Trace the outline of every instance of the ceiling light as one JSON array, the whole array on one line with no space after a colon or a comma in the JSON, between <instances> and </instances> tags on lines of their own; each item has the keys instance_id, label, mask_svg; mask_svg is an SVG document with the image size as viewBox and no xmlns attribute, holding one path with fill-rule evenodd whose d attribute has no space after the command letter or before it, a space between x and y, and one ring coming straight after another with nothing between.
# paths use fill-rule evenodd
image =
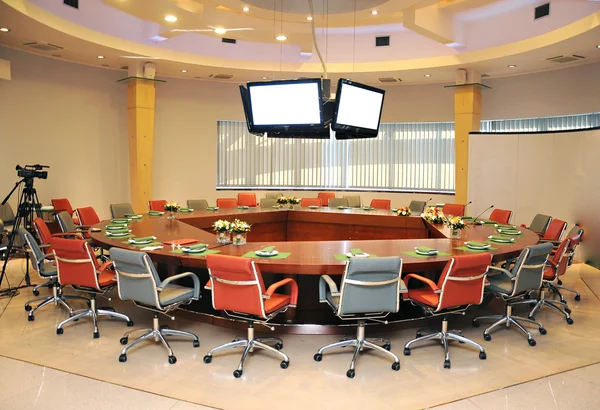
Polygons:
<instances>
[{"instance_id":1,"label":"ceiling light","mask_svg":"<svg viewBox=\"0 0 600 410\"><path fill-rule=\"evenodd\" d=\"M599 48L600 50L600 44L595 47L598 48ZM0 30L4 30L2 29L0 29Z\"/></svg>"},{"instance_id":2,"label":"ceiling light","mask_svg":"<svg viewBox=\"0 0 600 410\"><path fill-rule=\"evenodd\" d=\"M377 15L378 13L378 11L376 10L372 10L371 13L373 15Z\"/></svg>"},{"instance_id":3,"label":"ceiling light","mask_svg":"<svg viewBox=\"0 0 600 410\"><path fill-rule=\"evenodd\" d=\"M277 37L276 35L276 40L280 41L284 41L288 39L287 38L285 35L278 35Z\"/></svg>"},{"instance_id":4,"label":"ceiling light","mask_svg":"<svg viewBox=\"0 0 600 410\"><path fill-rule=\"evenodd\" d=\"M423 76L427 78L431 77L431 74L426 74Z\"/></svg>"},{"instance_id":5,"label":"ceiling light","mask_svg":"<svg viewBox=\"0 0 600 410\"><path fill-rule=\"evenodd\" d=\"M179 19L178 18L172 15L168 15L164 17L164 20L168 22L175 22Z\"/></svg>"},{"instance_id":6,"label":"ceiling light","mask_svg":"<svg viewBox=\"0 0 600 410\"><path fill-rule=\"evenodd\" d=\"M509 65L508 64L508 68L514 68L517 66L515 65L511 65L513 64Z\"/></svg>"},{"instance_id":7,"label":"ceiling light","mask_svg":"<svg viewBox=\"0 0 600 410\"><path fill-rule=\"evenodd\" d=\"M260 78L263 80L267 80L269 78L265 76L264 76Z\"/></svg>"},{"instance_id":8,"label":"ceiling light","mask_svg":"<svg viewBox=\"0 0 600 410\"><path fill-rule=\"evenodd\" d=\"M182 69L181 71L182 73L186 73L189 71L185 69Z\"/></svg>"},{"instance_id":9,"label":"ceiling light","mask_svg":"<svg viewBox=\"0 0 600 410\"><path fill-rule=\"evenodd\" d=\"M100 59L104 59L105 57L101 55L98 55L97 58Z\"/></svg>"},{"instance_id":10,"label":"ceiling light","mask_svg":"<svg viewBox=\"0 0 600 410\"><path fill-rule=\"evenodd\" d=\"M244 7L243 10L244 12L248 12L250 10L249 7Z\"/></svg>"},{"instance_id":11,"label":"ceiling light","mask_svg":"<svg viewBox=\"0 0 600 410\"><path fill-rule=\"evenodd\" d=\"M216 34L223 34L227 33L227 30L223 28L215 28L214 31Z\"/></svg>"},{"instance_id":12,"label":"ceiling light","mask_svg":"<svg viewBox=\"0 0 600 410\"><path fill-rule=\"evenodd\" d=\"M8 32L11 30L5 27L1 27L0 30L0 32Z\"/></svg>"},{"instance_id":13,"label":"ceiling light","mask_svg":"<svg viewBox=\"0 0 600 410\"><path fill-rule=\"evenodd\" d=\"M306 20L311 21L313 20L313 17L312 16L308 16L307 18L306 16Z\"/></svg>"}]
</instances>

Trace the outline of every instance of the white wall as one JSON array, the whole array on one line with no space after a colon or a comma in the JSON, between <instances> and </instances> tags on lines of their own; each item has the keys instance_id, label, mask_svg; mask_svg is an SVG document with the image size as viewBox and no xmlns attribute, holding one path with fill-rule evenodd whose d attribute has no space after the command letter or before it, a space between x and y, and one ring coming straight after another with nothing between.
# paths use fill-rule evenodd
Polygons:
<instances>
[{"instance_id":1,"label":"white wall","mask_svg":"<svg viewBox=\"0 0 600 410\"><path fill-rule=\"evenodd\" d=\"M48 180L34 180L40 200L48 205L50 198L68 197L74 207L93 206L102 217L109 217L108 204L114 202L129 201L128 153L127 148L126 84L115 83L124 73L57 61L1 47L0 57L10 61L12 66L12 81L0 81L0 140L1 144L0 177L0 202L17 181L16 165L41 163L50 166ZM17 200L15 193L10 202L14 209Z\"/></svg>"},{"instance_id":2,"label":"white wall","mask_svg":"<svg viewBox=\"0 0 600 410\"><path fill-rule=\"evenodd\" d=\"M469 166L470 174L468 192L469 200L483 208L493 203L497 208L513 210L513 222L529 224L536 213L546 214L568 222L568 231L576 222L586 230L578 258L599 264L598 251L600 247L600 220L597 216L597 209L600 205L600 190L598 190L598 176L600 176L600 164L597 153L600 152L600 129L576 132L527 134L471 134L469 141Z\"/></svg>"}]
</instances>

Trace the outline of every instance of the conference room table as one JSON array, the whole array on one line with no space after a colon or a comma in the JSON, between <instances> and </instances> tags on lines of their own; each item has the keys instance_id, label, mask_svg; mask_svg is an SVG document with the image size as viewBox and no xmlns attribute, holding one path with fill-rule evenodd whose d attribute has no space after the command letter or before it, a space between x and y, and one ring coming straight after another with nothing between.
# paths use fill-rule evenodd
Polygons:
<instances>
[{"instance_id":1,"label":"conference room table","mask_svg":"<svg viewBox=\"0 0 600 410\"><path fill-rule=\"evenodd\" d=\"M452 238L450 229L440 224L431 224L420 216L399 216L390 210L365 210L361 208L338 209L325 207L317 209L295 207L294 209L265 208L203 210L191 212L180 212L177 220L167 219L167 213L160 216L144 215L140 220L132 220L130 226L131 234L137 237L155 236L157 242L174 241L176 246L164 244L162 249L147 251L153 261L166 267L168 275L190 270L197 273L203 285L208 281L205 257L182 253L176 244L183 239L194 239L220 254L242 257L249 252L272 246L281 253L290 253L286 258L278 259L266 257L254 259L264 276L266 285L284 277L294 277L300 285L298 307L282 319L281 324L289 327L295 325L306 326L301 332L320 333L319 326L335 324L336 319L327 307L318 303L318 277L324 274L332 275L338 283L348 261L344 255L354 248L378 257L399 256L403 261L403 276L414 271L436 279L451 256L471 254L478 251L464 249L467 241L487 242L489 236L497 233L493 225L468 224L459 238ZM211 226L219 219L228 220L240 219L252 225L245 245L219 244ZM493 262L498 262L517 256L524 247L538 242L538 235L524 228L519 228L522 232L512 244L490 243ZM142 247L129 245L126 239L105 236L103 229L111 220L101 222L92 227L103 231L89 233L95 243L105 248L116 246L139 251ZM210 294L206 294L202 303L193 305L192 310L217 318L222 316L210 306ZM438 249L438 256L422 256L414 254L415 248L422 246ZM419 310L409 309L395 316L399 320L410 320L423 314Z\"/></svg>"}]
</instances>

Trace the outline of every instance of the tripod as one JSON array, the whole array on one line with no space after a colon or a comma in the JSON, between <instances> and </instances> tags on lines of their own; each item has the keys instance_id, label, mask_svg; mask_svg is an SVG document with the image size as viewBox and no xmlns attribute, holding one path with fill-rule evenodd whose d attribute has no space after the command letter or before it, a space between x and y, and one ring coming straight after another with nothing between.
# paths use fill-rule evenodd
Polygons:
<instances>
[{"instance_id":1,"label":"tripod","mask_svg":"<svg viewBox=\"0 0 600 410\"><path fill-rule=\"evenodd\" d=\"M21 226L30 232L32 229L34 216L34 212L37 217L41 216L40 205L36 190L33 186L33 177L26 177L17 182L10 192L2 202L2 206L6 203L18 187L23 183L24 187L19 200L15 220L8 244L5 251L3 267L0 276L0 288L4 278L8 262L13 250L18 231ZM26 266L25 281L26 285L0 290L0 296L10 296L16 294L17 289L25 287L31 286L29 271L29 253L26 251Z\"/></svg>"}]
</instances>

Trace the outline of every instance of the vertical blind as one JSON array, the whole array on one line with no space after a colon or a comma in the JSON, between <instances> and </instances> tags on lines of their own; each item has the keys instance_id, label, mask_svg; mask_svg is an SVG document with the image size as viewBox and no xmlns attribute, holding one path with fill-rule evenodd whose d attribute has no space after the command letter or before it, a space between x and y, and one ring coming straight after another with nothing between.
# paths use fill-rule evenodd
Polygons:
<instances>
[{"instance_id":1,"label":"vertical blind","mask_svg":"<svg viewBox=\"0 0 600 410\"><path fill-rule=\"evenodd\" d=\"M576 129L582 129L596 127L600 127L600 113L583 114L560 116L536 118L511 119L503 120L493 120L481 121L481 132L528 132L551 131L560 131Z\"/></svg>"},{"instance_id":2,"label":"vertical blind","mask_svg":"<svg viewBox=\"0 0 600 410\"><path fill-rule=\"evenodd\" d=\"M338 189L425 192L454 192L454 124L449 122L443 123L405 123L381 124L378 137L373 139L345 140L269 139L248 134L245 122L233 121L218 121L218 150L217 189L272 187L286 189Z\"/></svg>"}]
</instances>

